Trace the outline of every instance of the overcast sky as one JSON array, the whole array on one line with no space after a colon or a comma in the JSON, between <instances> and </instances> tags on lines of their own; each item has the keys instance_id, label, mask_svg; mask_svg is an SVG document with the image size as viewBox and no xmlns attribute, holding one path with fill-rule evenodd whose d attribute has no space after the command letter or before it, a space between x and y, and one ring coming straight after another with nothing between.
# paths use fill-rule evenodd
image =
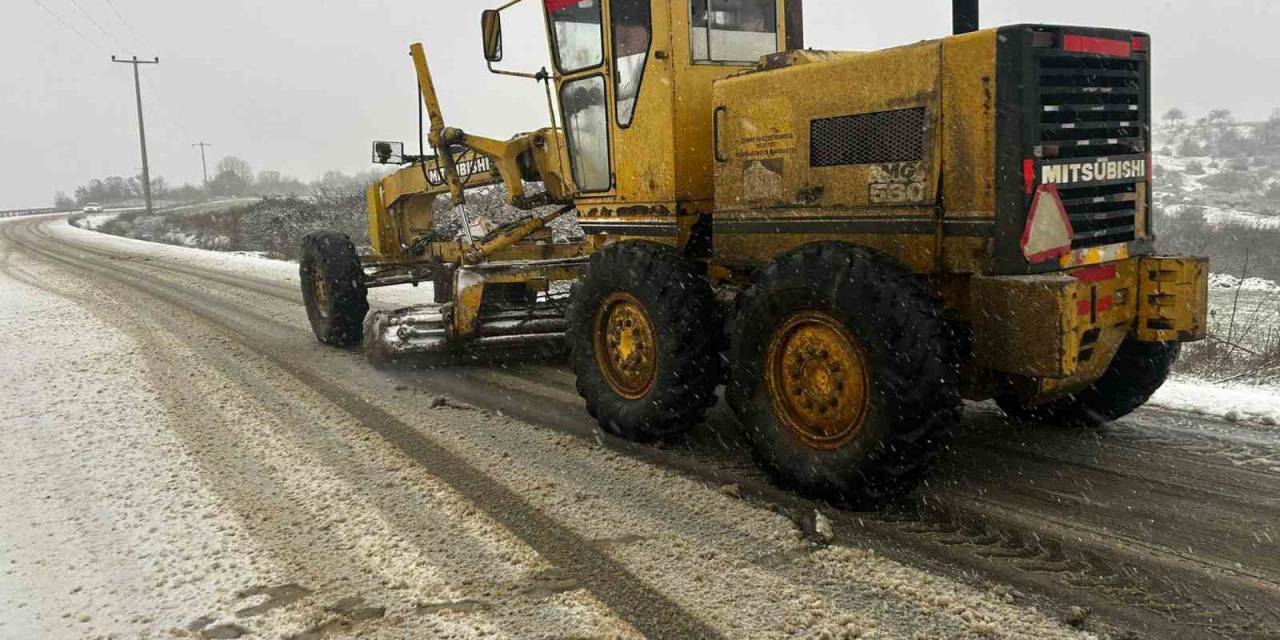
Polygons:
<instances>
[{"instance_id":1,"label":"overcast sky","mask_svg":"<svg viewBox=\"0 0 1280 640\"><path fill-rule=\"evenodd\" d=\"M368 168L369 142L374 139L416 141L415 82L406 46L415 40L425 43L448 123L480 134L501 137L547 124L544 94L535 82L487 74L480 53L479 12L500 0L2 0L0 20L0 208L50 205L55 190L68 191L94 177L138 174L140 166L131 68L109 62L110 55L160 56L161 64L142 67L151 172L175 184L200 181L200 153L190 144L209 140L209 165L224 155L242 156L255 170L274 169L307 180L333 168L350 173ZM1156 109L1180 106L1196 116L1212 108L1230 108L1241 118L1263 118L1280 105L1280 3L1267 0L987 0L983 6L983 27L1027 21L1147 29L1154 37ZM881 48L942 35L951 28L948 0L806 0L807 41L814 48L863 50ZM507 66L537 68L546 58L537 0L528 0L505 16Z\"/></svg>"}]
</instances>

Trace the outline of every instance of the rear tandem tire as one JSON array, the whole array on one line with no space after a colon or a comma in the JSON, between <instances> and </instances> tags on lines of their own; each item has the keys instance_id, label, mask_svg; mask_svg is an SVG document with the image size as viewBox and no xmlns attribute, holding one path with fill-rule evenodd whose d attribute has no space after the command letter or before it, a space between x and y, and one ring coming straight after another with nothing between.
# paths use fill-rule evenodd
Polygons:
<instances>
[{"instance_id":1,"label":"rear tandem tire","mask_svg":"<svg viewBox=\"0 0 1280 640\"><path fill-rule=\"evenodd\" d=\"M707 409L717 401L714 391L720 382L718 345L721 329L710 286L694 262L667 246L645 242L625 242L610 246L592 256L587 269L575 284L568 312L569 329L566 336L579 393L604 432L626 439L645 442L682 434L701 422Z\"/></svg>"},{"instance_id":2,"label":"rear tandem tire","mask_svg":"<svg viewBox=\"0 0 1280 640\"><path fill-rule=\"evenodd\" d=\"M726 395L746 434L757 462L781 484L794 486L806 493L860 507L877 507L912 489L945 448L951 431L959 423L962 408L950 334L932 297L912 276L885 259L863 249L835 243L821 243L803 247L774 260L757 274L751 287L740 297L730 352L731 373Z\"/></svg>"},{"instance_id":3,"label":"rear tandem tire","mask_svg":"<svg viewBox=\"0 0 1280 640\"><path fill-rule=\"evenodd\" d=\"M363 270L353 243L345 235L330 231L316 231L303 238L299 270L302 293L309 320L316 338L322 343L341 348L361 344L364 318L369 308Z\"/></svg>"},{"instance_id":4,"label":"rear tandem tire","mask_svg":"<svg viewBox=\"0 0 1280 640\"><path fill-rule=\"evenodd\" d=\"M1042 405L1030 405L1013 396L998 396L996 402L1006 414L1015 420L1053 424L1070 427L1089 427L1100 426L1126 416L1145 404L1167 379L1180 353L1181 343L1147 343L1129 339L1124 342L1103 376L1086 389Z\"/></svg>"}]
</instances>

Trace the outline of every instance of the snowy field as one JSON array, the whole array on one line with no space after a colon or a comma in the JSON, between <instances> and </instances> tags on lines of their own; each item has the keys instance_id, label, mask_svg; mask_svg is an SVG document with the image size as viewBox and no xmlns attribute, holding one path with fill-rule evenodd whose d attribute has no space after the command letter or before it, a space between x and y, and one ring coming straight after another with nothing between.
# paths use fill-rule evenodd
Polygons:
<instances>
[{"instance_id":1,"label":"snowy field","mask_svg":"<svg viewBox=\"0 0 1280 640\"><path fill-rule=\"evenodd\" d=\"M1176 172L1184 182L1181 188L1181 201L1168 203L1164 208L1165 214L1177 216L1190 207L1202 208L1205 220L1214 225L1237 223L1265 229L1280 229L1280 217L1267 211L1255 211L1213 204L1212 197L1216 193L1209 187L1204 186L1204 181L1224 172L1225 160L1210 156L1192 157L1183 157L1155 155L1156 165L1166 172ZM1166 187L1158 177L1155 181L1157 202L1162 200L1162 196L1169 197L1165 191ZM1186 173L1189 165L1195 165L1203 170L1203 174Z\"/></svg>"},{"instance_id":2,"label":"snowy field","mask_svg":"<svg viewBox=\"0 0 1280 640\"><path fill-rule=\"evenodd\" d=\"M1280 342L1280 284L1259 278L1240 279L1226 274L1212 274L1210 278L1210 334L1216 338L1259 352ZM1175 376L1152 398L1152 404L1169 408L1241 422L1273 427L1280 421L1280 384L1254 384L1238 380L1239 376L1225 373L1210 379L1201 379L1185 376Z\"/></svg>"},{"instance_id":3,"label":"snowy field","mask_svg":"<svg viewBox=\"0 0 1280 640\"><path fill-rule=\"evenodd\" d=\"M1222 274L1213 274L1210 283L1210 329L1213 334L1225 338L1229 335L1232 341L1254 349L1262 349L1280 342L1280 283L1258 278L1248 278L1241 286L1239 278Z\"/></svg>"}]
</instances>

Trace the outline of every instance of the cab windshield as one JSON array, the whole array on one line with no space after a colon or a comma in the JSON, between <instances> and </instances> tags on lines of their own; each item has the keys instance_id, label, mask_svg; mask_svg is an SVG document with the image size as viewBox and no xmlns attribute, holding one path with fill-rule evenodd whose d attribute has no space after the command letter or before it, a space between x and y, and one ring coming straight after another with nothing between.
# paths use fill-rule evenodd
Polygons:
<instances>
[{"instance_id":1,"label":"cab windshield","mask_svg":"<svg viewBox=\"0 0 1280 640\"><path fill-rule=\"evenodd\" d=\"M598 66L603 63L603 41L601 0L545 0L548 15L552 24L555 43L556 63L561 73L569 73Z\"/></svg>"}]
</instances>

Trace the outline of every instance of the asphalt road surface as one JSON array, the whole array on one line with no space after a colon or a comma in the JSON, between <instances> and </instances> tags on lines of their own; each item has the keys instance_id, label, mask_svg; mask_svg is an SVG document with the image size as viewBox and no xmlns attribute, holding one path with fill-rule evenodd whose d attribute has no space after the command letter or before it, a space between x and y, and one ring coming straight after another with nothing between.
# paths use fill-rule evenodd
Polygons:
<instances>
[{"instance_id":1,"label":"asphalt road surface","mask_svg":"<svg viewBox=\"0 0 1280 640\"><path fill-rule=\"evenodd\" d=\"M629 637L1025 637L1280 638L1280 433L1151 408L1099 431L1008 424L991 405L969 405L962 432L930 482L901 504L878 512L854 512L810 501L767 482L740 448L733 419L722 403L687 440L651 449L599 436L585 413L562 360L522 358L375 370L357 352L326 349L312 339L291 268L100 236L53 216L0 222L0 385L0 460L0 637ZM389 308L403 301L403 292L379 292L373 304Z\"/></svg>"}]
</instances>

